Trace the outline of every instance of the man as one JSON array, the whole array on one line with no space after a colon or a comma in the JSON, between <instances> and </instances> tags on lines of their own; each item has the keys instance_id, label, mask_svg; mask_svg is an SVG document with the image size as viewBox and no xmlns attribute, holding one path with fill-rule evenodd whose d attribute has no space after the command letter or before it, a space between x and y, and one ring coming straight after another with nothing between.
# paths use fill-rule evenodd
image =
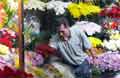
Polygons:
<instances>
[{"instance_id":1,"label":"man","mask_svg":"<svg viewBox=\"0 0 120 78\"><path fill-rule=\"evenodd\" d=\"M66 63L73 67L74 68L73 72L75 73L76 78L91 78L91 75L90 66L87 60L86 61L87 55L84 50L85 48L88 52L88 50L90 51L92 56L93 56L94 59L95 57L95 53L94 53L90 43L86 35L81 31L80 32L79 26L72 26L70 29L68 22L65 18L60 18L57 23L58 25L57 31L58 33L51 38L50 41L49 45L57 50L62 56L61 60L63 58L65 63Z\"/></svg>"}]
</instances>

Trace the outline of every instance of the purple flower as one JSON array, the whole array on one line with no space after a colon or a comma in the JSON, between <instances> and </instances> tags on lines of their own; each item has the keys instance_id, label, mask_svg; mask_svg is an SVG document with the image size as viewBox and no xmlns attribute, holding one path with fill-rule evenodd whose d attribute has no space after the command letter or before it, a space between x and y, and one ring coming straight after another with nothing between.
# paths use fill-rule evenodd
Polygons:
<instances>
[{"instance_id":1,"label":"purple flower","mask_svg":"<svg viewBox=\"0 0 120 78\"><path fill-rule=\"evenodd\" d=\"M39 54L35 53L32 58L32 65L37 66L43 64L44 60L43 56Z\"/></svg>"},{"instance_id":2,"label":"purple flower","mask_svg":"<svg viewBox=\"0 0 120 78\"><path fill-rule=\"evenodd\" d=\"M102 54L96 57L99 57L97 59L99 62L99 64L95 66L99 67L102 71L108 70L119 71L120 69L120 54L117 52L112 52L108 51L108 52ZM87 58L90 63L93 64L91 57L89 57Z\"/></svg>"}]
</instances>

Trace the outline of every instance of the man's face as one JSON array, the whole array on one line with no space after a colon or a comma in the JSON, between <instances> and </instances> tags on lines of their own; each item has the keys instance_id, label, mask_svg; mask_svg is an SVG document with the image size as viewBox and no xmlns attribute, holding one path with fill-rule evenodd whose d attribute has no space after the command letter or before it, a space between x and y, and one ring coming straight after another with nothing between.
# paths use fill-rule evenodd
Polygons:
<instances>
[{"instance_id":1,"label":"man's face","mask_svg":"<svg viewBox=\"0 0 120 78\"><path fill-rule=\"evenodd\" d=\"M61 37L68 37L70 35L69 28L70 27L67 27L63 24L62 23L58 29L58 32Z\"/></svg>"}]
</instances>

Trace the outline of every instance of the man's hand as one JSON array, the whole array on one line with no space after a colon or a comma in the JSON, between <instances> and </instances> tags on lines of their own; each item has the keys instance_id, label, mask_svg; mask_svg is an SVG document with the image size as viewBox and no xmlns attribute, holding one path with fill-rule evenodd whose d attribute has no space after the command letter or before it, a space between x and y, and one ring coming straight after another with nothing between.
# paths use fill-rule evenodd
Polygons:
<instances>
[{"instance_id":1,"label":"man's hand","mask_svg":"<svg viewBox=\"0 0 120 78\"><path fill-rule=\"evenodd\" d=\"M97 61L96 50L93 48L89 49L88 48L87 52L90 52L90 56L92 56L92 60L94 61L92 61L94 65L98 65L99 63L98 59Z\"/></svg>"}]
</instances>

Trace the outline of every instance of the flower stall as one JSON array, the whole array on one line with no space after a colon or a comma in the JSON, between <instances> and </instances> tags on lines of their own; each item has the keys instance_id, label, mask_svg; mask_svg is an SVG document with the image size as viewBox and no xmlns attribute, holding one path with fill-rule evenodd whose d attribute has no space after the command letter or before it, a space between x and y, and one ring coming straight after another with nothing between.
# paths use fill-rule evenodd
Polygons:
<instances>
[{"instance_id":1,"label":"flower stall","mask_svg":"<svg viewBox=\"0 0 120 78\"><path fill-rule=\"evenodd\" d=\"M98 64L96 65L95 66L94 64L91 57L88 57L88 61L92 64L94 65L93 69L92 68L93 74L94 75L99 75L95 78L97 78L104 75L108 73L117 74L115 73L119 74L120 69L119 68L119 60L120 54L119 56L120 48L119 44L120 42L120 26L119 22L120 20L119 15L119 10L120 4L119 6L120 1L118 0L109 0L111 1L104 0L106 1L98 0L86 0L72 1L66 0L61 1L53 0L45 0L47 1L39 0L24 0L24 33L24 39L25 59L25 70L30 73L33 73L33 75L38 77L45 78L70 78L74 78L74 74L71 72L71 68L69 66L62 64L58 62L54 62L55 59L58 59L54 56L55 52L55 50L49 47L48 44L49 39L51 35L53 35L56 31L55 32L56 25L55 23L56 19L62 16L63 16L69 19L70 25L75 25L84 32L85 32L88 37L90 42L91 42L92 46L95 50L96 51ZM88 55L90 55L89 52ZM100 4L103 3L105 4ZM97 72L96 74L94 73ZM102 77L105 78L107 77Z\"/></svg>"}]
</instances>

